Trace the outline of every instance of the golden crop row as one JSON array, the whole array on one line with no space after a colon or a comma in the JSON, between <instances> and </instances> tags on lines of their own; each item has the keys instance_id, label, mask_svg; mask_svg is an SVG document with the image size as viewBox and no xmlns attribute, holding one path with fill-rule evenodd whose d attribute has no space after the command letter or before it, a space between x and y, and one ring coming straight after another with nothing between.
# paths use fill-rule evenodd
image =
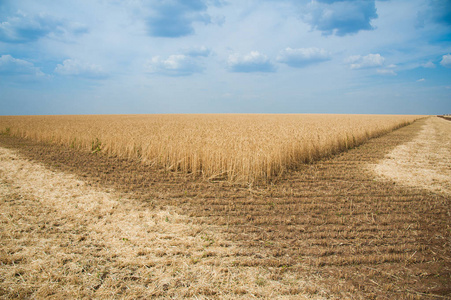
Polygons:
<instances>
[{"instance_id":1,"label":"golden crop row","mask_svg":"<svg viewBox=\"0 0 451 300\"><path fill-rule=\"evenodd\" d=\"M140 158L143 162L172 170L197 173L209 178L222 177L230 180L251 181L258 179L268 179L296 166L358 145L368 139L412 122L423 116L391 115L325 115L303 114L212 114L208 115L95 115L73 116L0 116L0 131L14 135L39 141L55 143L93 152L101 151L109 155L130 158Z\"/></svg>"}]
</instances>

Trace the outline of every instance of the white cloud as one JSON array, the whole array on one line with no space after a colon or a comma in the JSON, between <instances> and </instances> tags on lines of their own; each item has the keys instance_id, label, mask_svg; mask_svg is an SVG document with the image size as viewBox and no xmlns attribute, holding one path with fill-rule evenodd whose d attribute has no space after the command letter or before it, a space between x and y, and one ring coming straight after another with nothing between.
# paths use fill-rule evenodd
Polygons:
<instances>
[{"instance_id":1,"label":"white cloud","mask_svg":"<svg viewBox=\"0 0 451 300\"><path fill-rule=\"evenodd\" d=\"M379 54L369 54L365 56L356 55L358 56L351 56L345 61L349 64L351 69L358 69L375 67L379 67L383 65L385 60L386 59Z\"/></svg>"},{"instance_id":2,"label":"white cloud","mask_svg":"<svg viewBox=\"0 0 451 300\"><path fill-rule=\"evenodd\" d=\"M185 76L190 75L194 73L199 73L203 71L203 68L198 61L187 55L179 54L177 55L171 55L166 59L156 56L147 62L145 66L146 71L150 73L159 73L164 75L173 76Z\"/></svg>"},{"instance_id":3,"label":"white cloud","mask_svg":"<svg viewBox=\"0 0 451 300\"><path fill-rule=\"evenodd\" d=\"M426 80L423 78L419 79L415 82L423 82Z\"/></svg>"},{"instance_id":4,"label":"white cloud","mask_svg":"<svg viewBox=\"0 0 451 300\"><path fill-rule=\"evenodd\" d=\"M429 62L422 64L421 66L425 68L435 68L436 66L433 62L429 61Z\"/></svg>"},{"instance_id":5,"label":"white cloud","mask_svg":"<svg viewBox=\"0 0 451 300\"><path fill-rule=\"evenodd\" d=\"M231 71L236 72L242 72L246 73L255 72L274 72L275 68L266 55L262 54L257 51L253 51L246 55L234 54L229 56L228 61L228 65Z\"/></svg>"},{"instance_id":6,"label":"white cloud","mask_svg":"<svg viewBox=\"0 0 451 300\"><path fill-rule=\"evenodd\" d=\"M443 66L449 68L451 68L451 54L446 54L448 55L443 55L442 59L440 63Z\"/></svg>"},{"instance_id":7,"label":"white cloud","mask_svg":"<svg viewBox=\"0 0 451 300\"><path fill-rule=\"evenodd\" d=\"M75 59L67 59L63 61L63 64L58 64L55 69L54 72L61 75L74 76L78 76L83 77L100 79L101 78L105 78L106 76L101 66L93 64L86 63Z\"/></svg>"},{"instance_id":8,"label":"white cloud","mask_svg":"<svg viewBox=\"0 0 451 300\"><path fill-rule=\"evenodd\" d=\"M193 47L186 49L185 54L192 57L207 57L211 54L211 50L208 48L204 46L199 46L201 47Z\"/></svg>"},{"instance_id":9,"label":"white cloud","mask_svg":"<svg viewBox=\"0 0 451 300\"><path fill-rule=\"evenodd\" d=\"M378 69L377 72L378 74L385 75L392 75L394 76L398 74L393 70L391 69Z\"/></svg>"},{"instance_id":10,"label":"white cloud","mask_svg":"<svg viewBox=\"0 0 451 300\"><path fill-rule=\"evenodd\" d=\"M38 68L34 66L34 64L25 60L15 58L10 55L2 55L0 58L0 75L15 76L24 76L42 77L46 75Z\"/></svg>"},{"instance_id":11,"label":"white cloud","mask_svg":"<svg viewBox=\"0 0 451 300\"><path fill-rule=\"evenodd\" d=\"M292 67L303 67L307 65L329 60L330 58L330 53L323 49L315 48L303 48L293 49L288 47L280 52L277 58L277 62L284 63Z\"/></svg>"}]
</instances>

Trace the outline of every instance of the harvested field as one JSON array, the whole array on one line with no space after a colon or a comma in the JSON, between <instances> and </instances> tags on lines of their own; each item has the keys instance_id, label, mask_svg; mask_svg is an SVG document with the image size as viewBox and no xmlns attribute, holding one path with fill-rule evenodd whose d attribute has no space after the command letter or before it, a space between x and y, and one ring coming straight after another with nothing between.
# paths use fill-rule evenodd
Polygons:
<instances>
[{"instance_id":1,"label":"harvested field","mask_svg":"<svg viewBox=\"0 0 451 300\"><path fill-rule=\"evenodd\" d=\"M259 179L269 179L281 175L284 171L294 169L300 165L359 145L368 139L388 132L412 122L421 116L371 115L267 115L232 114L230 115L114 115L92 116L34 116L0 117L0 132L44 142L49 142L91 152L102 152L111 156L138 159L149 165L201 175L205 178L252 182Z\"/></svg>"},{"instance_id":2,"label":"harvested field","mask_svg":"<svg viewBox=\"0 0 451 300\"><path fill-rule=\"evenodd\" d=\"M426 189L446 195L451 195L451 126L445 119L433 118L429 118L423 128L411 142L396 147L385 159L375 166L376 173L402 184L408 185L412 188Z\"/></svg>"},{"instance_id":3,"label":"harvested field","mask_svg":"<svg viewBox=\"0 0 451 300\"><path fill-rule=\"evenodd\" d=\"M450 195L375 177L374 168L399 146L413 142L437 120L423 119L389 134L371 140L359 147L308 165L300 165L295 171L286 173L273 183L248 185L224 181L214 182L144 165L137 159L124 159L8 136L0 136L0 146L14 150L2 150L0 162L1 188L1 230L2 259L0 293L4 298L23 297L117 297L266 298L441 299L451 297ZM441 135L426 135L430 143ZM36 171L46 174L39 182ZM450 158L436 156L437 163Z\"/></svg>"}]
</instances>

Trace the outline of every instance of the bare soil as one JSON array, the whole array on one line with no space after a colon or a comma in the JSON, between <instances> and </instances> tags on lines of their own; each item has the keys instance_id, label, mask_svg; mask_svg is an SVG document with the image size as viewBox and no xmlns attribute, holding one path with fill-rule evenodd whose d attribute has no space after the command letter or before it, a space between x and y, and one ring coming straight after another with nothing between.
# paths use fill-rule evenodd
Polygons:
<instances>
[{"instance_id":1,"label":"bare soil","mask_svg":"<svg viewBox=\"0 0 451 300\"><path fill-rule=\"evenodd\" d=\"M135 161L119 159L6 136L0 136L0 236L0 298L146 298L150 297L173 298L288 298L417 299L442 299L451 297L450 196L446 192L425 188L428 184L414 187L399 180L374 175L374 166L382 162L400 146L415 142L429 125L437 123L437 118L428 118L370 141L360 147L288 173L271 184L246 186L223 181L209 182L180 174L152 168ZM450 152L434 156L438 148L428 147L431 162ZM438 126L437 135L425 134L432 139L439 138L444 127Z\"/></svg>"}]
</instances>

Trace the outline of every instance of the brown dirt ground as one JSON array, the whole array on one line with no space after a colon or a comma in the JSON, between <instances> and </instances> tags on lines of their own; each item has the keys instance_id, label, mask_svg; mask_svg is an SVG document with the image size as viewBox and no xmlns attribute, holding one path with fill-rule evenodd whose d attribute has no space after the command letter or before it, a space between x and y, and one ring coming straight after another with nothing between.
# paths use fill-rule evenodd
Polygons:
<instances>
[{"instance_id":1,"label":"brown dirt ground","mask_svg":"<svg viewBox=\"0 0 451 300\"><path fill-rule=\"evenodd\" d=\"M450 196L443 193L425 189L411 188L392 180L376 180L372 168L400 145L415 141L431 120L424 119L387 135L372 140L357 148L286 174L271 184L247 186L224 182L209 182L176 173L153 169L140 163L2 136L0 144L4 147L0 153L0 201L1 209L0 296L4 298L50 297L129 298L143 297L182 298L288 298L417 299L439 299L451 297Z\"/></svg>"}]
</instances>

